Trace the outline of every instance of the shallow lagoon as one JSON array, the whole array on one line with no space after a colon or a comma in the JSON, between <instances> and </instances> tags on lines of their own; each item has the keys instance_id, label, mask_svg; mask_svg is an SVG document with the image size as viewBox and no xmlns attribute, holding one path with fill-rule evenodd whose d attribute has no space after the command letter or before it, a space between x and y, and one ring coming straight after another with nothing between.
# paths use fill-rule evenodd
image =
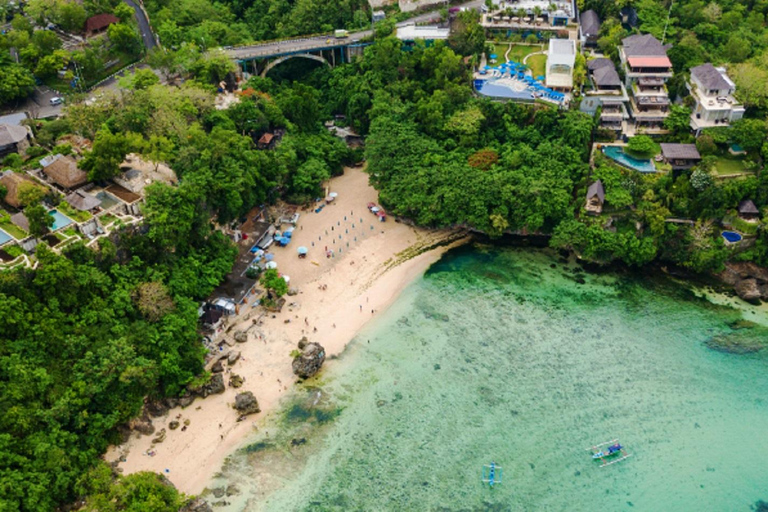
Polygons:
<instances>
[{"instance_id":1,"label":"shallow lagoon","mask_svg":"<svg viewBox=\"0 0 768 512\"><path fill-rule=\"evenodd\" d=\"M747 511L758 499L768 500L768 351L737 355L714 351L705 344L714 336L731 334L742 313L701 300L665 278L609 274L591 275L545 251L474 247L451 252L405 292L393 306L360 335L339 360L330 362L319 381L298 388L281 417L272 419L270 438L262 429L247 451L233 456L221 482L235 482L244 494L225 499L231 504L222 510L653 510ZM633 457L603 469L591 460L587 446L619 437ZM480 483L481 466L493 460L504 468L504 482L491 490ZM764 339L765 328L748 327L739 334ZM749 313L750 320L766 321L765 312Z\"/></svg>"}]
</instances>

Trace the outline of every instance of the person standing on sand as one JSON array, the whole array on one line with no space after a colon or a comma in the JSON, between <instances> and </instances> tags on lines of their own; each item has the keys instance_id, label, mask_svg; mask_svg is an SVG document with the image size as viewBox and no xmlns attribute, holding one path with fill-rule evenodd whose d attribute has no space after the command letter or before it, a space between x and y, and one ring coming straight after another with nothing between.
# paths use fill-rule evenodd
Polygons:
<instances>
[{"instance_id":1,"label":"person standing on sand","mask_svg":"<svg viewBox=\"0 0 768 512\"><path fill-rule=\"evenodd\" d=\"M360 305L360 312L362 312L362 305Z\"/></svg>"}]
</instances>

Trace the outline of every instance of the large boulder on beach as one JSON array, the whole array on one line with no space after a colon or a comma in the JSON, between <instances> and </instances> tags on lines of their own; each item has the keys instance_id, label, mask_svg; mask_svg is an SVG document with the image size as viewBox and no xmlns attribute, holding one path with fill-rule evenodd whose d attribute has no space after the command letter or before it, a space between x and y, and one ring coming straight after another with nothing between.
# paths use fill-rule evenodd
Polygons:
<instances>
[{"instance_id":1,"label":"large boulder on beach","mask_svg":"<svg viewBox=\"0 0 768 512\"><path fill-rule=\"evenodd\" d=\"M240 393L236 396L234 408L243 416L260 412L260 408L257 400L253 393L249 391Z\"/></svg>"},{"instance_id":2,"label":"large boulder on beach","mask_svg":"<svg viewBox=\"0 0 768 512\"><path fill-rule=\"evenodd\" d=\"M183 396L178 399L178 405L183 408L187 407L193 403L196 397L195 395L189 392L186 392Z\"/></svg>"},{"instance_id":3,"label":"large boulder on beach","mask_svg":"<svg viewBox=\"0 0 768 512\"><path fill-rule=\"evenodd\" d=\"M196 388L191 388L190 391L194 394L203 398L213 394L222 394L226 389L222 373L216 373L211 376L208 382Z\"/></svg>"},{"instance_id":4,"label":"large boulder on beach","mask_svg":"<svg viewBox=\"0 0 768 512\"><path fill-rule=\"evenodd\" d=\"M754 303L759 303L761 296L761 291L756 279L752 278L741 280L735 287L735 291L740 298L746 301Z\"/></svg>"},{"instance_id":5,"label":"large boulder on beach","mask_svg":"<svg viewBox=\"0 0 768 512\"><path fill-rule=\"evenodd\" d=\"M232 373L230 376L229 382L229 386L235 388L241 388L244 382L244 378L236 374Z\"/></svg>"},{"instance_id":6,"label":"large boulder on beach","mask_svg":"<svg viewBox=\"0 0 768 512\"><path fill-rule=\"evenodd\" d=\"M307 344L303 349L300 355L294 359L292 365L293 373L303 379L314 376L320 369L325 359L326 354L324 348L317 343L312 342Z\"/></svg>"},{"instance_id":7,"label":"large boulder on beach","mask_svg":"<svg viewBox=\"0 0 768 512\"><path fill-rule=\"evenodd\" d=\"M246 332L242 331L236 331L233 336L235 341L238 343L244 343L248 341L248 336Z\"/></svg>"},{"instance_id":8,"label":"large boulder on beach","mask_svg":"<svg viewBox=\"0 0 768 512\"><path fill-rule=\"evenodd\" d=\"M168 408L164 402L157 400L159 401L149 401L145 406L145 410L149 416L154 417L158 417L166 415L168 411Z\"/></svg>"},{"instance_id":9,"label":"large boulder on beach","mask_svg":"<svg viewBox=\"0 0 768 512\"><path fill-rule=\"evenodd\" d=\"M211 368L211 372L214 373L221 373L224 371L223 362L220 360L213 364Z\"/></svg>"}]
</instances>

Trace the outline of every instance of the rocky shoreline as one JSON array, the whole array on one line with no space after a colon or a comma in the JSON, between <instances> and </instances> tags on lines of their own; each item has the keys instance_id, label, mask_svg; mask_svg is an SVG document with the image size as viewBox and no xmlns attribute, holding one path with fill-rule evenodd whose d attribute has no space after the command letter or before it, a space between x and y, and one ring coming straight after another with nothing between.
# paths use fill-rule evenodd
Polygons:
<instances>
[{"instance_id":1,"label":"rocky shoreline","mask_svg":"<svg viewBox=\"0 0 768 512\"><path fill-rule=\"evenodd\" d=\"M758 305L763 301L768 301L768 269L760 267L753 263L749 262L735 262L731 263L726 263L726 269L715 276L722 282L733 288L737 295L742 299L753 304Z\"/></svg>"}]
</instances>

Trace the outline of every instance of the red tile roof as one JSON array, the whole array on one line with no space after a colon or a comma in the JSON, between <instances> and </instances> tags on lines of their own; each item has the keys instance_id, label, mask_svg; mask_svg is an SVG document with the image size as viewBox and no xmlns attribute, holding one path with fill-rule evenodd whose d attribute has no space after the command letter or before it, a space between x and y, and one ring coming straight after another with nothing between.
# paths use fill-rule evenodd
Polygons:
<instances>
[{"instance_id":1,"label":"red tile roof","mask_svg":"<svg viewBox=\"0 0 768 512\"><path fill-rule=\"evenodd\" d=\"M628 57L629 67L652 68L671 68L672 64L668 57L664 56L655 56L651 57Z\"/></svg>"},{"instance_id":2,"label":"red tile roof","mask_svg":"<svg viewBox=\"0 0 768 512\"><path fill-rule=\"evenodd\" d=\"M270 144L272 140L274 137L274 135L270 133L264 133L257 143L262 144Z\"/></svg>"},{"instance_id":3,"label":"red tile roof","mask_svg":"<svg viewBox=\"0 0 768 512\"><path fill-rule=\"evenodd\" d=\"M103 29L114 23L118 23L121 21L117 17L112 14L107 13L103 13L91 17L86 20L85 31L88 32L98 31Z\"/></svg>"}]
</instances>

